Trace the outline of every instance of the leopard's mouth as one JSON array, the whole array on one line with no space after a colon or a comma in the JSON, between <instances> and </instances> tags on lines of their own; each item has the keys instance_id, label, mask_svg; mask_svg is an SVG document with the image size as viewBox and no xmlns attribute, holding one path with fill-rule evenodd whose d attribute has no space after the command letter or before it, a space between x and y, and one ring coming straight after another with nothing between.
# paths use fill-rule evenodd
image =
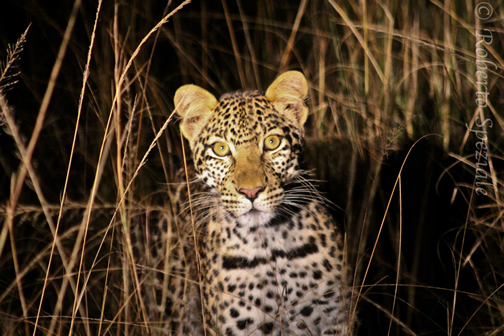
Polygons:
<instances>
[{"instance_id":1,"label":"leopard's mouth","mask_svg":"<svg viewBox=\"0 0 504 336\"><path fill-rule=\"evenodd\" d=\"M243 215L245 215L249 214L250 215L258 215L258 214L263 212L263 211L256 209L258 208L253 207L253 208L248 211L248 212Z\"/></svg>"},{"instance_id":2,"label":"leopard's mouth","mask_svg":"<svg viewBox=\"0 0 504 336\"><path fill-rule=\"evenodd\" d=\"M259 210L259 209L253 207L247 212L237 217L236 219L240 224L245 225L265 225L274 217L274 213Z\"/></svg>"}]
</instances>

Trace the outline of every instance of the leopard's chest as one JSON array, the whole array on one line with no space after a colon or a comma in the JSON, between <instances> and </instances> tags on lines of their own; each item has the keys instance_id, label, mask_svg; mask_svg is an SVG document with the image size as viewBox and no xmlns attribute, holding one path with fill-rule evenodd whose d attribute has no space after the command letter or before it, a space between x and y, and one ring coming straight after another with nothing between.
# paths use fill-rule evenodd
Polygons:
<instances>
[{"instance_id":1,"label":"leopard's chest","mask_svg":"<svg viewBox=\"0 0 504 336\"><path fill-rule=\"evenodd\" d=\"M342 259L337 251L339 238L333 225L329 225L325 217L314 219L314 211L307 208L289 219L273 221L267 226L256 227L252 226L245 227L231 221L224 223L209 222L209 236L206 242L206 248L204 305L213 328L221 329L225 327L236 331L257 329L267 334L268 329L276 330L294 322L310 323L316 320L316 307L327 305L331 299L341 294L340 282L341 278Z\"/></svg>"}]
</instances>

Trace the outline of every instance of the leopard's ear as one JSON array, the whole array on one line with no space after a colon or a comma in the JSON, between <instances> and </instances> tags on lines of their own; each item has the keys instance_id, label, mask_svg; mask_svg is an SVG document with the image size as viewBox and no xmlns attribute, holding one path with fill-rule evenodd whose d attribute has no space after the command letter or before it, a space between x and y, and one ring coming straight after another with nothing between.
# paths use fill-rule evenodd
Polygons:
<instances>
[{"instance_id":1,"label":"leopard's ear","mask_svg":"<svg viewBox=\"0 0 504 336\"><path fill-rule=\"evenodd\" d=\"M302 128L308 116L308 109L305 103L308 95L308 85L305 77L300 71L288 71L279 76L268 88L266 92L265 97L272 102L275 108L292 120L301 128Z\"/></svg>"},{"instance_id":2,"label":"leopard's ear","mask_svg":"<svg viewBox=\"0 0 504 336\"><path fill-rule=\"evenodd\" d=\"M209 118L218 104L217 99L210 93L201 87L194 85L184 85L177 90L175 94L174 101L177 112L183 119L180 126L181 131L184 136L189 142L192 149L193 147L195 138L198 136L202 129L206 124Z\"/></svg>"}]
</instances>

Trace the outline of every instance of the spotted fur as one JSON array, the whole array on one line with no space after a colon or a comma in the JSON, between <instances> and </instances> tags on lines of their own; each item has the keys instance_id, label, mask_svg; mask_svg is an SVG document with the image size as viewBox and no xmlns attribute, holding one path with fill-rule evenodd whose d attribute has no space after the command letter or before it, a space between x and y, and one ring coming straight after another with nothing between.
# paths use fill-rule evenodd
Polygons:
<instances>
[{"instance_id":1,"label":"spotted fur","mask_svg":"<svg viewBox=\"0 0 504 336\"><path fill-rule=\"evenodd\" d=\"M349 323L350 293L343 255L342 235L316 191L303 176L300 166L304 125L308 112L305 102L308 90L306 80L300 72L290 71L280 76L264 93L257 91L240 91L223 95L219 101L204 89L191 85L182 86L175 95L176 110L182 118L181 131L190 143L197 177L209 190L194 200L194 206L201 208L203 225L200 275L204 328L207 335L343 335L353 332Z\"/></svg>"}]
</instances>

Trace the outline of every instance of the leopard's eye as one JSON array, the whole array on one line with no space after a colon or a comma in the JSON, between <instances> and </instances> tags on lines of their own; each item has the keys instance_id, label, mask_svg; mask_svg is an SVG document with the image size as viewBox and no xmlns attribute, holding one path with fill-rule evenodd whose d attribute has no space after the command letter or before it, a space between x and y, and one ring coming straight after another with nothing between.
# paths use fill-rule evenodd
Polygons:
<instances>
[{"instance_id":1,"label":"leopard's eye","mask_svg":"<svg viewBox=\"0 0 504 336\"><path fill-rule=\"evenodd\" d=\"M278 148L281 142L279 136L275 135L270 135L272 136L269 136L265 139L264 144L266 148L266 149L271 150Z\"/></svg>"},{"instance_id":2,"label":"leopard's eye","mask_svg":"<svg viewBox=\"0 0 504 336\"><path fill-rule=\"evenodd\" d=\"M225 156L229 154L229 147L226 143L222 142L216 142L213 146L213 150L216 155L221 156Z\"/></svg>"}]
</instances>

